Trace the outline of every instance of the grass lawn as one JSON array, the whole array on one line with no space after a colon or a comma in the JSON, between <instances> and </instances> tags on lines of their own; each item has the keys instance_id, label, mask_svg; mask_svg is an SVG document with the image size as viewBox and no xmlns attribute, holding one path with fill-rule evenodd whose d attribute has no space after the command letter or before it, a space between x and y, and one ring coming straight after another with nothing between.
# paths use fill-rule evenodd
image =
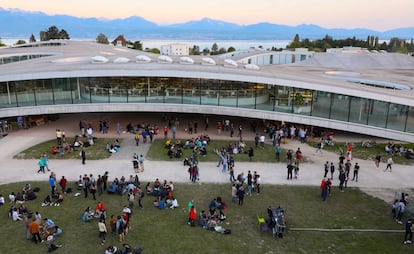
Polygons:
<instances>
[{"instance_id":1,"label":"grass lawn","mask_svg":"<svg viewBox=\"0 0 414 254\"><path fill-rule=\"evenodd\" d=\"M14 158L23 159L39 159L42 154L46 153L49 159L80 159L79 153L81 148L78 148L74 151L70 153L66 153L62 156L59 154L53 156L50 152L52 147L56 145L56 140L55 139L47 141L35 145L25 150L14 156ZM111 138L98 138L94 145L85 148L86 154L88 160L97 160L107 158L109 158L111 154L105 149L106 143L112 144L115 140L115 138L109 139ZM67 144L73 144L75 138L66 138Z\"/></svg>"},{"instance_id":2,"label":"grass lawn","mask_svg":"<svg viewBox=\"0 0 414 254\"><path fill-rule=\"evenodd\" d=\"M311 228L360 229L403 229L402 225L396 224L390 217L390 206L384 202L352 188L340 194L334 187L334 194L325 202L321 202L319 187L283 186L269 185L263 186L262 193L247 197L243 208L230 202L230 186L226 184L175 184L175 194L181 207L174 210L160 210L151 206L153 198L147 195L143 199L144 209L140 210L136 206L133 210L132 227L125 240L133 246L140 246L144 248L144 253L347 253L408 253L413 250L413 246L403 245L403 233L356 233L350 232L336 233L289 231L284 239L274 239L269 232L261 232L257 224L257 214L266 218L266 208L270 205L276 206L280 205L285 208L288 228L307 227ZM97 221L85 223L80 220L81 212L88 206L95 207L96 203L91 197L85 199L82 195L74 198L73 193L67 195L62 205L58 207L41 207L41 201L49 192L48 182L36 182L31 184L41 189L36 200L25 202L31 211L39 211L43 218L50 218L63 229L63 234L56 242L65 245L54 253L104 253L104 247L110 245L122 246L117 238L108 235L106 245L101 247L98 237ZM193 199L197 212L208 208L209 200L220 195L228 206L226 213L227 219L222 226L232 230L232 235L224 235L197 227L191 227L186 223L188 214L186 205L189 200ZM24 222L13 222L6 217L10 204L0 207L1 238L0 245L0 253L44 253L48 250L44 244L35 244L25 239ZM127 203L127 196L105 194L97 198L105 203L109 216L121 214L122 206ZM6 197L12 191L18 192L25 183L14 183L0 186L0 192Z\"/></svg>"},{"instance_id":3,"label":"grass lawn","mask_svg":"<svg viewBox=\"0 0 414 254\"><path fill-rule=\"evenodd\" d=\"M386 144L381 143L377 144L372 147L362 147L361 142L353 143L353 149L352 153L353 157L366 160L375 160L375 156L379 153L382 157L382 162L386 163L389 156L385 153L384 149ZM323 149L329 151L337 153L339 155L342 151L346 155L347 147L347 143L343 142L335 142L334 146L324 145ZM414 160L410 159L406 159L404 156L394 155L393 158L394 163L410 165L414 163ZM408 148L414 149L414 144L401 144ZM316 148L317 146L317 142L306 142L310 145Z\"/></svg>"},{"instance_id":4,"label":"grass lawn","mask_svg":"<svg viewBox=\"0 0 414 254\"><path fill-rule=\"evenodd\" d=\"M183 156L179 159L174 158L170 158L167 154L168 150L165 146L165 140L157 139L152 143L150 148L147 154L147 158L151 160L168 161L181 160L186 157L190 158L192 155L192 149L183 149ZM198 155L198 160L202 162L211 161L218 161L218 155L212 151L215 149L218 149L223 147L227 148L233 141L219 140L212 140L209 144L207 148L207 154L205 157ZM276 162L275 156L274 149L270 144L265 144L265 148L263 149L259 147L254 149L254 161L267 162ZM233 155L235 161L239 162L248 161L249 159L247 152L250 147L255 147L254 141L247 141L246 144L245 153L241 154L237 154ZM282 162L286 162L286 150L282 148L280 159ZM304 156L303 161L305 162L308 160Z\"/></svg>"}]
</instances>

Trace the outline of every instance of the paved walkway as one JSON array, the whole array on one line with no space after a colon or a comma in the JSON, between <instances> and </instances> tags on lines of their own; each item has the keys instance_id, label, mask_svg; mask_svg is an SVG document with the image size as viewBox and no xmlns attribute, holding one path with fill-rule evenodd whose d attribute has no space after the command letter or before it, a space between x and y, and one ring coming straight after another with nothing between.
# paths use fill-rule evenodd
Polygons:
<instances>
[{"instance_id":1,"label":"paved walkway","mask_svg":"<svg viewBox=\"0 0 414 254\"><path fill-rule=\"evenodd\" d=\"M55 132L57 128L64 129L68 137L78 133L78 123L81 117L86 117L96 123L101 119L110 118L111 127L118 121L124 126L131 120L121 115L104 116L96 114L81 115L65 115L59 120L25 130L11 131L8 136L0 139L0 159L2 163L1 169L0 184L24 181L47 180L47 175L37 173L37 160L29 160L13 159L14 156L26 148L43 141L55 138ZM256 171L262 175L262 184L304 185L319 186L323 173L323 166L326 161L338 162L338 154L324 151L323 155L315 155L315 149L305 144L301 144L297 141L290 141L286 144L282 144L282 148L290 148L296 150L299 146L305 155L311 162L301 164L299 180L286 180L286 163L236 162L235 173L243 172L247 173L247 170ZM133 173L131 158L133 153L145 154L150 144L140 144L139 148L134 145L133 134L124 133L117 135L112 127L106 137L118 137L124 139L121 153L113 155L111 158L97 161L87 160L86 165L82 165L80 160L50 160L49 164L51 169L57 174L58 178L63 175L70 180L76 180L85 173L97 175L109 170L109 179L122 176L128 176ZM374 193L378 190L390 189L385 196L379 196L389 201L393 200L394 192L412 188L412 179L414 179L414 171L412 166L398 165L393 165L393 172L384 172L385 163L378 170L372 161L358 160L352 162L358 162L361 167L358 182L349 181L348 185L360 187L368 192ZM144 173L139 173L140 181L152 181L156 178L171 180L175 182L189 182L187 170L180 161L154 161L146 160ZM200 182L217 183L224 183L229 182L229 175L221 173L221 169L216 167L216 162L200 162ZM177 134L177 138L185 138L188 134L184 132L185 127L181 127L188 119L183 119ZM212 131L207 133L213 139L230 139L224 132L220 135ZM245 130L244 139L253 139L255 133ZM154 121L163 129L161 119L149 119L145 121ZM338 186L337 171L334 176L333 186ZM104 134L96 133L99 138Z\"/></svg>"}]
</instances>

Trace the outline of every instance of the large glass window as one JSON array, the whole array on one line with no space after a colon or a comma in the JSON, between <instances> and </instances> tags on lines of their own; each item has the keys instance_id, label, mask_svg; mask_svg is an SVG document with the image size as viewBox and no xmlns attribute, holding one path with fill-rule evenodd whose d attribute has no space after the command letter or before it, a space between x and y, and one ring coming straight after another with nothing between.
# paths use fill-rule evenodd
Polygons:
<instances>
[{"instance_id":1,"label":"large glass window","mask_svg":"<svg viewBox=\"0 0 414 254\"><path fill-rule=\"evenodd\" d=\"M333 119L343 121L348 121L349 114L350 98L349 96L338 94L334 94L333 97L333 101L332 101L330 118Z\"/></svg>"},{"instance_id":2,"label":"large glass window","mask_svg":"<svg viewBox=\"0 0 414 254\"><path fill-rule=\"evenodd\" d=\"M0 83L0 107L16 107L17 105L14 82L4 82Z\"/></svg>"},{"instance_id":3,"label":"large glass window","mask_svg":"<svg viewBox=\"0 0 414 254\"><path fill-rule=\"evenodd\" d=\"M332 94L327 92L318 91L314 91L313 93L312 102L312 116L324 118L329 118L330 116L330 111L332 96Z\"/></svg>"},{"instance_id":4,"label":"large glass window","mask_svg":"<svg viewBox=\"0 0 414 254\"><path fill-rule=\"evenodd\" d=\"M369 108L368 125L380 127L384 128L386 126L388 110L389 108L389 103L387 102L378 101L374 100L371 100L370 106Z\"/></svg>"},{"instance_id":5,"label":"large glass window","mask_svg":"<svg viewBox=\"0 0 414 254\"><path fill-rule=\"evenodd\" d=\"M362 124L367 124L368 119L368 115L369 101L368 99L353 97L352 96L351 100L349 121L352 122Z\"/></svg>"},{"instance_id":6,"label":"large glass window","mask_svg":"<svg viewBox=\"0 0 414 254\"><path fill-rule=\"evenodd\" d=\"M310 115L311 111L312 101L312 92L308 90L301 89L295 88L293 93L290 94L291 98L293 102L293 112L297 114L306 115Z\"/></svg>"},{"instance_id":7,"label":"large glass window","mask_svg":"<svg viewBox=\"0 0 414 254\"><path fill-rule=\"evenodd\" d=\"M193 88L185 93L189 94L184 98L190 103L193 104L199 104L201 98L201 104L204 105L218 105L219 101L219 82L218 80L210 79L193 79L194 85L198 85L199 86L200 96L196 97L193 96ZM196 91L196 89L194 89L194 94Z\"/></svg>"},{"instance_id":8,"label":"large glass window","mask_svg":"<svg viewBox=\"0 0 414 254\"><path fill-rule=\"evenodd\" d=\"M220 106L236 107L237 105L237 99L238 95L237 92L239 83L238 82L228 81L220 81L220 97L219 102Z\"/></svg>"},{"instance_id":9,"label":"large glass window","mask_svg":"<svg viewBox=\"0 0 414 254\"><path fill-rule=\"evenodd\" d=\"M406 129L405 131L410 133L414 133L414 107L409 107L408 112L408 116L406 125Z\"/></svg>"},{"instance_id":10,"label":"large glass window","mask_svg":"<svg viewBox=\"0 0 414 254\"><path fill-rule=\"evenodd\" d=\"M36 104L36 100L35 95L36 91L35 90L35 86L29 81L17 81L19 82L14 82L16 91L18 106L35 106Z\"/></svg>"},{"instance_id":11,"label":"large glass window","mask_svg":"<svg viewBox=\"0 0 414 254\"><path fill-rule=\"evenodd\" d=\"M291 113L292 111L292 98L291 94L293 93L293 88L289 87L279 86L278 87L276 91L275 104L275 111L282 112Z\"/></svg>"},{"instance_id":12,"label":"large glass window","mask_svg":"<svg viewBox=\"0 0 414 254\"><path fill-rule=\"evenodd\" d=\"M387 121L387 128L400 131L405 131L405 127L407 119L408 107L403 105L399 104L390 103Z\"/></svg>"}]
</instances>

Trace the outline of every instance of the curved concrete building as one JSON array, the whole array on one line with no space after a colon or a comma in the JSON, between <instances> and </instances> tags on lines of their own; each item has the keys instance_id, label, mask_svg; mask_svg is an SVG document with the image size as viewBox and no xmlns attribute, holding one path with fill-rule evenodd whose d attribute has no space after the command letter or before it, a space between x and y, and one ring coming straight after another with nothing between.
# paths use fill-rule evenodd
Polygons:
<instances>
[{"instance_id":1,"label":"curved concrete building","mask_svg":"<svg viewBox=\"0 0 414 254\"><path fill-rule=\"evenodd\" d=\"M218 57L190 56L159 56L126 48L81 41L53 41L0 48L0 118L31 115L85 112L174 112L227 115L282 121L371 135L414 142L414 58L403 54L374 52L358 49L336 49L330 53L254 51L228 54Z\"/></svg>"}]
</instances>

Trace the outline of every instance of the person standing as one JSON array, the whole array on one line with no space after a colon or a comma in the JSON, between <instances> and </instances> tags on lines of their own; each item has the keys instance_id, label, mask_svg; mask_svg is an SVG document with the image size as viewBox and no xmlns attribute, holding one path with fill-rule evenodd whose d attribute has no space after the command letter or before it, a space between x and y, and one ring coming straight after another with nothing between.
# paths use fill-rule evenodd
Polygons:
<instances>
[{"instance_id":1,"label":"person standing","mask_svg":"<svg viewBox=\"0 0 414 254\"><path fill-rule=\"evenodd\" d=\"M82 161L83 166L86 162L86 153L84 148L83 147L80 153Z\"/></svg>"},{"instance_id":2,"label":"person standing","mask_svg":"<svg viewBox=\"0 0 414 254\"><path fill-rule=\"evenodd\" d=\"M253 147L250 147L250 148L248 152L249 161L251 162L252 161L254 156L254 152Z\"/></svg>"},{"instance_id":3,"label":"person standing","mask_svg":"<svg viewBox=\"0 0 414 254\"><path fill-rule=\"evenodd\" d=\"M333 180L333 175L335 171L335 167L333 162L331 162L330 166L331 180Z\"/></svg>"},{"instance_id":4,"label":"person standing","mask_svg":"<svg viewBox=\"0 0 414 254\"><path fill-rule=\"evenodd\" d=\"M344 170L340 170L339 177L340 185L339 183L339 188L340 192L344 192L344 185L346 177L345 172Z\"/></svg>"},{"instance_id":5,"label":"person standing","mask_svg":"<svg viewBox=\"0 0 414 254\"><path fill-rule=\"evenodd\" d=\"M327 160L324 166L324 176L322 177L326 178L329 171L329 163Z\"/></svg>"},{"instance_id":6,"label":"person standing","mask_svg":"<svg viewBox=\"0 0 414 254\"><path fill-rule=\"evenodd\" d=\"M108 174L108 171L106 171L102 177L103 186L103 190L106 191L107 189Z\"/></svg>"},{"instance_id":7,"label":"person standing","mask_svg":"<svg viewBox=\"0 0 414 254\"><path fill-rule=\"evenodd\" d=\"M281 149L280 145L276 145L275 150L275 156L277 161L280 162L280 159Z\"/></svg>"},{"instance_id":8,"label":"person standing","mask_svg":"<svg viewBox=\"0 0 414 254\"><path fill-rule=\"evenodd\" d=\"M241 207L243 204L245 193L243 186L240 186L237 192L238 202L238 203Z\"/></svg>"},{"instance_id":9,"label":"person standing","mask_svg":"<svg viewBox=\"0 0 414 254\"><path fill-rule=\"evenodd\" d=\"M293 165L290 163L288 163L287 166L287 180L292 180L293 174L292 176L293 170Z\"/></svg>"},{"instance_id":10,"label":"person standing","mask_svg":"<svg viewBox=\"0 0 414 254\"><path fill-rule=\"evenodd\" d=\"M324 177L321 182L320 186L321 192L322 201L326 201L326 200L328 193L329 183L328 185L327 179L328 178Z\"/></svg>"},{"instance_id":11,"label":"person standing","mask_svg":"<svg viewBox=\"0 0 414 254\"><path fill-rule=\"evenodd\" d=\"M32 218L32 222L29 225L29 230L32 235L32 241L34 241L37 245L37 243L42 241L40 235L40 225L37 223L35 218Z\"/></svg>"},{"instance_id":12,"label":"person standing","mask_svg":"<svg viewBox=\"0 0 414 254\"><path fill-rule=\"evenodd\" d=\"M190 209L189 214L188 224L193 227L194 225L195 227L195 222L197 215L195 207L192 205Z\"/></svg>"},{"instance_id":13,"label":"person standing","mask_svg":"<svg viewBox=\"0 0 414 254\"><path fill-rule=\"evenodd\" d=\"M59 184L61 187L62 193L66 194L67 178L66 180L65 176L62 176L59 182Z\"/></svg>"},{"instance_id":14,"label":"person standing","mask_svg":"<svg viewBox=\"0 0 414 254\"><path fill-rule=\"evenodd\" d=\"M101 245L105 245L104 244L106 240L106 236L107 230L105 223L104 224L103 219L100 219L99 223L98 221L99 236L101 240Z\"/></svg>"},{"instance_id":15,"label":"person standing","mask_svg":"<svg viewBox=\"0 0 414 254\"><path fill-rule=\"evenodd\" d=\"M142 154L141 154L139 158L139 163L141 171L142 173L144 170L144 162L145 160Z\"/></svg>"},{"instance_id":16,"label":"person standing","mask_svg":"<svg viewBox=\"0 0 414 254\"><path fill-rule=\"evenodd\" d=\"M356 180L354 181L358 182L358 174L360 167L358 163L355 163L354 168L353 174L353 178L352 181Z\"/></svg>"},{"instance_id":17,"label":"person standing","mask_svg":"<svg viewBox=\"0 0 414 254\"><path fill-rule=\"evenodd\" d=\"M121 126L119 122L117 122L116 125L116 131L119 136L121 133Z\"/></svg>"},{"instance_id":18,"label":"person standing","mask_svg":"<svg viewBox=\"0 0 414 254\"><path fill-rule=\"evenodd\" d=\"M376 168L380 168L379 167L381 160L381 155L379 154L377 154L375 158L375 162Z\"/></svg>"},{"instance_id":19,"label":"person standing","mask_svg":"<svg viewBox=\"0 0 414 254\"><path fill-rule=\"evenodd\" d=\"M408 219L406 223L405 224L405 233L404 244L411 244L412 242L412 234L413 228L412 219Z\"/></svg>"},{"instance_id":20,"label":"person standing","mask_svg":"<svg viewBox=\"0 0 414 254\"><path fill-rule=\"evenodd\" d=\"M392 172L392 167L393 161L392 157L389 157L387 161L387 165L385 170L383 171L386 172L389 168L389 172Z\"/></svg>"}]
</instances>

